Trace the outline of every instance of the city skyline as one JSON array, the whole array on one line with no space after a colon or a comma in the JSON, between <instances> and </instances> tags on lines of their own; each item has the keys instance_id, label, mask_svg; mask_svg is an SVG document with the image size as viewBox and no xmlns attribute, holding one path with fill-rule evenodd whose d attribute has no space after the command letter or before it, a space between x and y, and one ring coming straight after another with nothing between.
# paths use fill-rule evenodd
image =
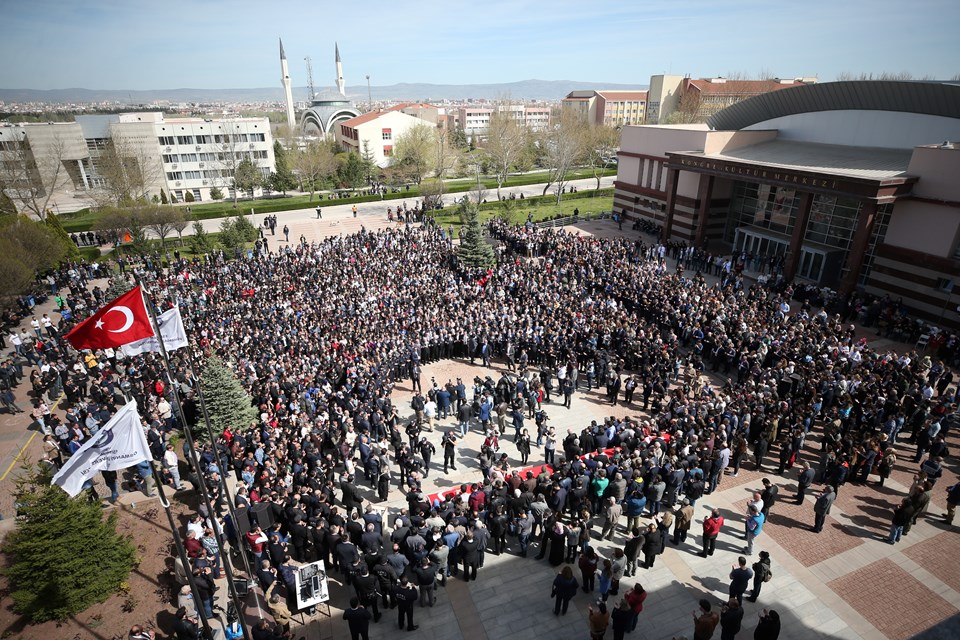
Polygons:
<instances>
[{"instance_id":1,"label":"city skyline","mask_svg":"<svg viewBox=\"0 0 960 640\"><path fill-rule=\"evenodd\" d=\"M567 0L556 0L545 13L541 2L489 2L466 14L451 14L448 4L427 0L411 6L373 0L369 8L376 21L355 20L325 3L286 2L274 7L298 19L265 19L262 3L170 0L159 12L116 0L93 0L77 5L60 0L41 0L7 7L6 28L0 51L7 63L0 72L0 87L10 89L61 89L71 87L126 90L189 88L239 88L276 86L281 96L276 37L283 37L295 86L307 85L304 56L312 56L317 88L334 86L333 47L339 41L347 85L363 84L366 75L378 87L406 82L448 84L573 79L642 84L653 74L669 73L699 77L736 74L757 77L762 72L779 77L815 76L826 82L843 73L901 73L949 80L960 72L956 64L960 50L946 25L960 20L960 6L949 0L923 0L907 5L889 0L858 3L807 2L803 9L753 0L654 2L638 7L605 0L588 5ZM365 30L333 29L330 25L361 24Z\"/></svg>"}]
</instances>

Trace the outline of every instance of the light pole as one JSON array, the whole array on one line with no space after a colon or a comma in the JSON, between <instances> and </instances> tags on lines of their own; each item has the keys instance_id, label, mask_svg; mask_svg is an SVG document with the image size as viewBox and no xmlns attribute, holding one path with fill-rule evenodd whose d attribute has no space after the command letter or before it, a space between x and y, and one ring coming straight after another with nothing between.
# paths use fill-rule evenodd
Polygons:
<instances>
[{"instance_id":1,"label":"light pole","mask_svg":"<svg viewBox=\"0 0 960 640\"><path fill-rule=\"evenodd\" d=\"M371 87L370 82L370 77L368 73L365 77L367 82L368 88L368 107L371 112L373 110L372 99Z\"/></svg>"}]
</instances>

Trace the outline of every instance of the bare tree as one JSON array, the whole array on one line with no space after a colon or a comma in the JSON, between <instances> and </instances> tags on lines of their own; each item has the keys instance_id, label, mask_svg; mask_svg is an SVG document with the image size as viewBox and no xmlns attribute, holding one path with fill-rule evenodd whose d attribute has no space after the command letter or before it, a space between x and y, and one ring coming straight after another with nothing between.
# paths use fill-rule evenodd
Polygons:
<instances>
[{"instance_id":1,"label":"bare tree","mask_svg":"<svg viewBox=\"0 0 960 640\"><path fill-rule=\"evenodd\" d=\"M138 201L145 202L150 187L155 184L160 176L161 167L144 146L114 135L100 151L95 161L96 172L101 179L100 185L89 191L87 196L98 206L128 206Z\"/></svg>"},{"instance_id":2,"label":"bare tree","mask_svg":"<svg viewBox=\"0 0 960 640\"><path fill-rule=\"evenodd\" d=\"M540 144L543 150L543 159L544 165L548 172L548 181L543 190L544 196L552 185L555 189L557 204L561 202L563 191L567 181L567 174L583 156L583 141L586 124L574 113L567 111L560 114L558 121L543 133L540 138Z\"/></svg>"},{"instance_id":3,"label":"bare tree","mask_svg":"<svg viewBox=\"0 0 960 640\"><path fill-rule=\"evenodd\" d=\"M311 202L316 190L316 183L332 175L336 169L336 161L335 156L328 145L320 141L313 140L292 155L290 164L300 183L300 191L309 191Z\"/></svg>"},{"instance_id":4,"label":"bare tree","mask_svg":"<svg viewBox=\"0 0 960 640\"><path fill-rule=\"evenodd\" d=\"M502 186L525 152L528 145L528 130L517 122L508 111L501 110L495 110L491 117L486 140L483 149L488 158L497 181L497 198L500 199Z\"/></svg>"},{"instance_id":5,"label":"bare tree","mask_svg":"<svg viewBox=\"0 0 960 640\"><path fill-rule=\"evenodd\" d=\"M610 165L619 145L619 131L612 127L605 125L595 125L586 127L583 133L584 147L584 158L586 163L593 171L593 175L597 184L596 188L600 189L601 173Z\"/></svg>"},{"instance_id":6,"label":"bare tree","mask_svg":"<svg viewBox=\"0 0 960 640\"><path fill-rule=\"evenodd\" d=\"M434 132L434 137L436 141L436 149L433 155L433 168L434 174L439 184L439 196L442 197L445 192L445 185L444 181L447 175L455 170L462 159L462 155L461 150L451 144L451 137L447 130L437 128Z\"/></svg>"},{"instance_id":7,"label":"bare tree","mask_svg":"<svg viewBox=\"0 0 960 640\"><path fill-rule=\"evenodd\" d=\"M160 239L162 249L166 252L165 239L174 232L182 232L186 225L186 219L182 210L178 207L164 207L156 206L144 209L144 226Z\"/></svg>"},{"instance_id":8,"label":"bare tree","mask_svg":"<svg viewBox=\"0 0 960 640\"><path fill-rule=\"evenodd\" d=\"M55 193L72 185L72 180L64 163L67 158L69 145L65 137L54 130L50 137L35 143L21 130L14 133L14 139L0 143L0 188L10 199L18 209L41 219L45 219Z\"/></svg>"},{"instance_id":9,"label":"bare tree","mask_svg":"<svg viewBox=\"0 0 960 640\"><path fill-rule=\"evenodd\" d=\"M193 216L181 215L173 221L173 227L177 234L179 246L183 247L182 233L190 223L190 219Z\"/></svg>"},{"instance_id":10,"label":"bare tree","mask_svg":"<svg viewBox=\"0 0 960 640\"><path fill-rule=\"evenodd\" d=\"M237 168L243 160L249 158L241 139L241 134L238 128L233 122L225 121L222 125L222 132L214 135L214 141L217 149L216 154L218 168L214 186L228 185L232 188L234 208L237 204L239 189L235 188L234 183Z\"/></svg>"}]
</instances>

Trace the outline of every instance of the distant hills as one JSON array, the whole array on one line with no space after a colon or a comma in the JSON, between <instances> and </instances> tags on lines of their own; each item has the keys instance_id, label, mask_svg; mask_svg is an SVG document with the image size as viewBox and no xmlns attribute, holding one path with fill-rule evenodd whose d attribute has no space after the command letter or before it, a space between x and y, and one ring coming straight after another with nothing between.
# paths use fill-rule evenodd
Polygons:
<instances>
[{"instance_id":1,"label":"distant hills","mask_svg":"<svg viewBox=\"0 0 960 640\"><path fill-rule=\"evenodd\" d=\"M370 93L375 101L399 100L416 101L462 100L482 98L491 99L508 96L515 100L558 100L573 90L598 89L632 90L646 89L647 85L616 84L600 82L563 80L549 81L532 79L517 82L484 84L457 84L403 83L385 86L371 86ZM134 105L147 104L157 101L168 101L172 103L228 103L278 101L282 100L282 88L276 87L237 89L195 89L189 88L133 91L74 88L50 90L15 89L0 89L0 100L7 102L62 103L85 103L116 102ZM355 101L367 101L368 93L366 85L346 86L347 97ZM307 101L308 88L295 87L294 101ZM329 87L317 87L318 93L331 91Z\"/></svg>"}]
</instances>

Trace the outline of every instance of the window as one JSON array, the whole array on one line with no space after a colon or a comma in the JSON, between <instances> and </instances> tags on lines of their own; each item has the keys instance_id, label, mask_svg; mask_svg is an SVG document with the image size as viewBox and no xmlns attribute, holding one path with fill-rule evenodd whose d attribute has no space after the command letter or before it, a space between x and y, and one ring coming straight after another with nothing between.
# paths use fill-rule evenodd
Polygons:
<instances>
[{"instance_id":1,"label":"window","mask_svg":"<svg viewBox=\"0 0 960 640\"><path fill-rule=\"evenodd\" d=\"M182 201L184 197L183 194L183 190L175 190L174 193L175 198L179 201Z\"/></svg>"},{"instance_id":2,"label":"window","mask_svg":"<svg viewBox=\"0 0 960 640\"><path fill-rule=\"evenodd\" d=\"M180 161L185 163L188 162L197 162L198 158L197 154L180 154Z\"/></svg>"},{"instance_id":3,"label":"window","mask_svg":"<svg viewBox=\"0 0 960 640\"><path fill-rule=\"evenodd\" d=\"M268 152L265 150L257 150L252 152L253 159L268 159Z\"/></svg>"},{"instance_id":4,"label":"window","mask_svg":"<svg viewBox=\"0 0 960 640\"><path fill-rule=\"evenodd\" d=\"M256 133L254 134L250 134L250 141L253 142L265 142L265 134L261 133Z\"/></svg>"},{"instance_id":5,"label":"window","mask_svg":"<svg viewBox=\"0 0 960 640\"><path fill-rule=\"evenodd\" d=\"M201 179L201 171L187 171L183 173L186 180L197 180Z\"/></svg>"},{"instance_id":6,"label":"window","mask_svg":"<svg viewBox=\"0 0 960 640\"><path fill-rule=\"evenodd\" d=\"M200 153L199 156L200 161L205 162L212 161L216 161L216 153Z\"/></svg>"},{"instance_id":7,"label":"window","mask_svg":"<svg viewBox=\"0 0 960 640\"><path fill-rule=\"evenodd\" d=\"M383 130L382 128L382 140L387 141L391 141L392 139L392 130L388 128L384 128Z\"/></svg>"},{"instance_id":8,"label":"window","mask_svg":"<svg viewBox=\"0 0 960 640\"><path fill-rule=\"evenodd\" d=\"M179 156L176 154L163 154L163 163L175 163L179 162Z\"/></svg>"},{"instance_id":9,"label":"window","mask_svg":"<svg viewBox=\"0 0 960 640\"><path fill-rule=\"evenodd\" d=\"M202 200L201 195L201 190L199 189L193 189L192 192L194 199L196 202L200 202Z\"/></svg>"},{"instance_id":10,"label":"window","mask_svg":"<svg viewBox=\"0 0 960 640\"><path fill-rule=\"evenodd\" d=\"M393 153L393 146L391 145L384 145L383 150L383 155L386 157L391 157Z\"/></svg>"},{"instance_id":11,"label":"window","mask_svg":"<svg viewBox=\"0 0 960 640\"><path fill-rule=\"evenodd\" d=\"M210 144L212 140L212 136L208 135L196 135L196 144Z\"/></svg>"},{"instance_id":12,"label":"window","mask_svg":"<svg viewBox=\"0 0 960 640\"><path fill-rule=\"evenodd\" d=\"M954 283L952 279L944 278L937 278L935 287L938 291L946 293L952 293L954 288Z\"/></svg>"},{"instance_id":13,"label":"window","mask_svg":"<svg viewBox=\"0 0 960 640\"><path fill-rule=\"evenodd\" d=\"M191 145L195 142L193 136L177 136L176 138L177 144L186 145Z\"/></svg>"},{"instance_id":14,"label":"window","mask_svg":"<svg viewBox=\"0 0 960 640\"><path fill-rule=\"evenodd\" d=\"M177 171L173 172L166 172L167 180L171 181L182 180L183 175L182 172Z\"/></svg>"},{"instance_id":15,"label":"window","mask_svg":"<svg viewBox=\"0 0 960 640\"><path fill-rule=\"evenodd\" d=\"M171 146L175 144L175 138L172 136L161 136L158 138L160 146Z\"/></svg>"},{"instance_id":16,"label":"window","mask_svg":"<svg viewBox=\"0 0 960 640\"><path fill-rule=\"evenodd\" d=\"M208 179L215 179L219 178L221 174L219 170L210 170L208 171L203 171L202 174L203 178Z\"/></svg>"}]
</instances>

